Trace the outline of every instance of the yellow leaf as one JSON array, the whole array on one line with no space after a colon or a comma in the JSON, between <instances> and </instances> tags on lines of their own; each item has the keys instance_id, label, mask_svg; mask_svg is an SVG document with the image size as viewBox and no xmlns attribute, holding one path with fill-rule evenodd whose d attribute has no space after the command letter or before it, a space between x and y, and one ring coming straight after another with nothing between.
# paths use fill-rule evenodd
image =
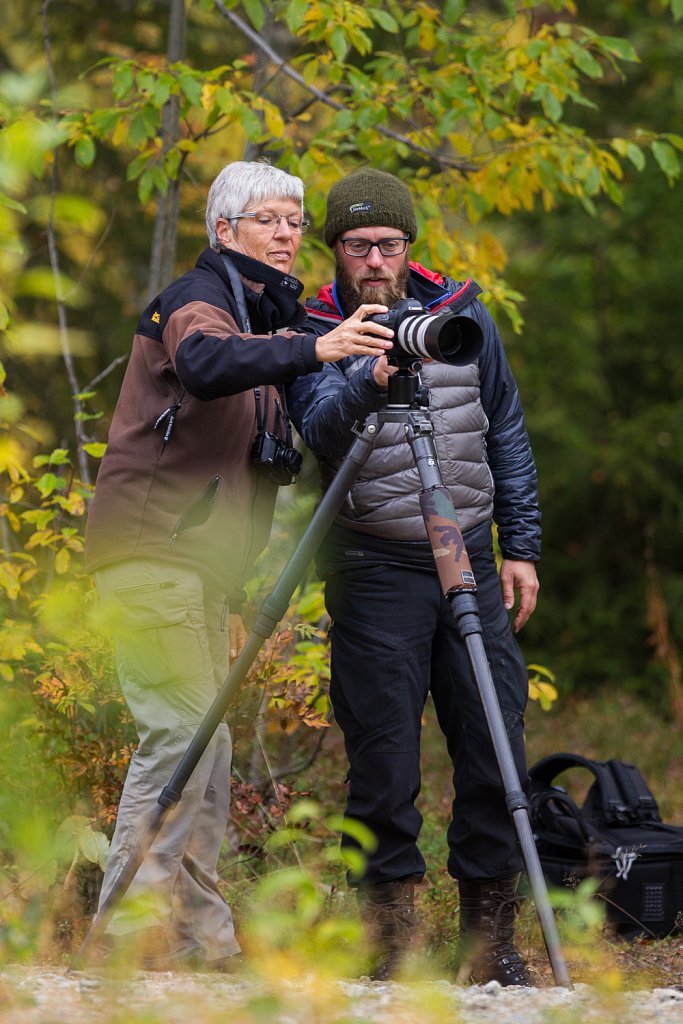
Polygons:
<instances>
[{"instance_id":1,"label":"yellow leaf","mask_svg":"<svg viewBox=\"0 0 683 1024\"><path fill-rule=\"evenodd\" d=\"M282 138L285 133L285 123L278 108L271 104L267 104L264 109L264 116L266 127L270 135L274 138Z\"/></svg>"},{"instance_id":2,"label":"yellow leaf","mask_svg":"<svg viewBox=\"0 0 683 1024\"><path fill-rule=\"evenodd\" d=\"M112 134L111 141L113 146L116 147L120 146L126 142L128 137L128 125L125 118L121 118L117 123Z\"/></svg>"},{"instance_id":3,"label":"yellow leaf","mask_svg":"<svg viewBox=\"0 0 683 1024\"><path fill-rule=\"evenodd\" d=\"M58 574L62 575L68 571L72 557L66 547L63 547L57 554L55 558L54 565L55 570Z\"/></svg>"},{"instance_id":4,"label":"yellow leaf","mask_svg":"<svg viewBox=\"0 0 683 1024\"><path fill-rule=\"evenodd\" d=\"M214 98L218 88L217 84L208 83L204 83L201 94L201 105L205 110L209 110L213 106Z\"/></svg>"}]
</instances>

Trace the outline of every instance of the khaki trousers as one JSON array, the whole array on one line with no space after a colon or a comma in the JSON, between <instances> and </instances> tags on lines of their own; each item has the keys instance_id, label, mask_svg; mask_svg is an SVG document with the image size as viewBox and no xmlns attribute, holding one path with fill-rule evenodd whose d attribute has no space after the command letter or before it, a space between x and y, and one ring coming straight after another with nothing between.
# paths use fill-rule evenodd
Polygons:
<instances>
[{"instance_id":1,"label":"khaki trousers","mask_svg":"<svg viewBox=\"0 0 683 1024\"><path fill-rule=\"evenodd\" d=\"M113 564L94 575L106 617L111 617L120 686L139 733L139 746L131 760L118 811L118 817L100 897L100 907L144 830L161 792L170 779L227 674L229 643L226 595L207 593L199 574L153 561L138 560ZM217 863L228 820L230 792L231 740L227 725L221 723L189 780L177 806L171 811L107 930L110 935L123 935L160 924L167 932L170 949L194 948L209 961L240 952L230 910L218 888Z\"/></svg>"}]
</instances>

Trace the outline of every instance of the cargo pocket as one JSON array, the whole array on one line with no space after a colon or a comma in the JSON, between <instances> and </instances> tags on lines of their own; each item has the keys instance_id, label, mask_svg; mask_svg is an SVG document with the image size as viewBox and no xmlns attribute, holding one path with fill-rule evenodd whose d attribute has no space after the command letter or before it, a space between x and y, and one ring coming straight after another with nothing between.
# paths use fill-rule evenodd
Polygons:
<instances>
[{"instance_id":1,"label":"cargo pocket","mask_svg":"<svg viewBox=\"0 0 683 1024\"><path fill-rule=\"evenodd\" d=\"M116 639L118 670L122 677L141 686L175 686L197 682L213 672L206 632L203 620L203 605L194 602L180 582L169 580L116 590L115 594L119 607Z\"/></svg>"}]
</instances>

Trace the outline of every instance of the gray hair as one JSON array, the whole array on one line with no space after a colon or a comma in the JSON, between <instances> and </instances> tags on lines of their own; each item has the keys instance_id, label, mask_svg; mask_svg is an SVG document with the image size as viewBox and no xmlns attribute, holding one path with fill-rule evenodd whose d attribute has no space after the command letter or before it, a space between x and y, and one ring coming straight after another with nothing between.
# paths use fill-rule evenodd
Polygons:
<instances>
[{"instance_id":1,"label":"gray hair","mask_svg":"<svg viewBox=\"0 0 683 1024\"><path fill-rule=\"evenodd\" d=\"M250 206L270 199L291 200L300 204L303 216L304 186L301 179L269 164L260 162L237 161L229 164L218 174L209 189L206 211L206 225L211 248L218 250L220 245L216 232L217 219L231 220Z\"/></svg>"}]
</instances>

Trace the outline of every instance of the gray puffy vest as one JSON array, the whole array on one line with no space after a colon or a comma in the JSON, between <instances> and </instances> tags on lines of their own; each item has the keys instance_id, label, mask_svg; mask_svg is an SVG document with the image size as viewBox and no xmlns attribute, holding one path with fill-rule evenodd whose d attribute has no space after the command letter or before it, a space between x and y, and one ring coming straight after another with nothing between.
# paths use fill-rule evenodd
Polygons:
<instances>
[{"instance_id":1,"label":"gray puffy vest","mask_svg":"<svg viewBox=\"0 0 683 1024\"><path fill-rule=\"evenodd\" d=\"M468 530L492 518L494 485L487 460L485 436L489 426L480 399L478 365L452 366L440 363L426 363L421 373L421 380L430 390L430 411L441 475L454 503L462 529ZM422 541L427 539L419 501L420 480L410 447L403 439L403 425L386 423L382 427L374 449L354 484L338 518L344 526L384 538L403 541ZM360 360L347 366L346 374L349 378L360 366Z\"/></svg>"}]
</instances>

